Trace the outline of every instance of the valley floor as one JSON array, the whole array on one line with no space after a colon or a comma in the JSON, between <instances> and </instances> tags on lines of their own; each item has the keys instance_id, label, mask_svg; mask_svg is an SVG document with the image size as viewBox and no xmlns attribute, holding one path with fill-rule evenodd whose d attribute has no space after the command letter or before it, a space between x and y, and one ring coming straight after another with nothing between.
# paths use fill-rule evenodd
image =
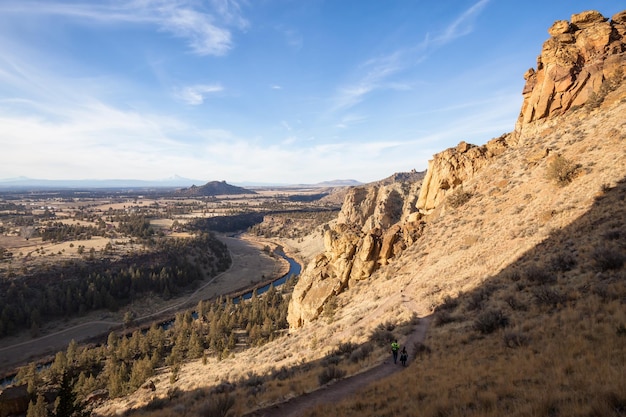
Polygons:
<instances>
[{"instance_id":1,"label":"valley floor","mask_svg":"<svg viewBox=\"0 0 626 417\"><path fill-rule=\"evenodd\" d=\"M239 239L223 236L219 238L228 246L233 262L228 270L202 284L200 288L193 293L166 301L151 299L147 299L135 302L127 308L114 313L99 311L75 319L50 323L41 330L42 336L34 339L26 331L17 336L0 339L0 370L5 373L16 367L49 355L54 355L57 351L64 350L71 340L81 341L104 335L112 330L122 328L124 312L132 310L138 318L137 321L146 321L169 314L173 317L174 313L183 308L193 307L198 301L214 298L220 295L232 293L261 281L284 275L289 269L288 263L283 258L272 258L262 250L269 243L247 237Z\"/></svg>"}]
</instances>

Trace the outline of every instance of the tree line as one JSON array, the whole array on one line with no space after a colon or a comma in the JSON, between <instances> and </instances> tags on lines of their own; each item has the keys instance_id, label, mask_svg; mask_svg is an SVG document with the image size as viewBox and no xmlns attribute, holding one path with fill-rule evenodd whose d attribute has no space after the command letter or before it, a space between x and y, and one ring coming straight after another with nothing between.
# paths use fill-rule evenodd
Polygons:
<instances>
[{"instance_id":1,"label":"tree line","mask_svg":"<svg viewBox=\"0 0 626 417\"><path fill-rule=\"evenodd\" d=\"M210 234L202 234L190 239L159 239L154 252L131 260L113 261L104 259L70 266L62 266L52 272L39 271L18 280L0 282L0 338L30 328L34 336L45 321L85 314L91 311L105 308L114 311L127 304L135 297L153 293L167 299L205 278L202 268L212 277L227 269L231 261L226 245Z\"/></svg>"},{"instance_id":2,"label":"tree line","mask_svg":"<svg viewBox=\"0 0 626 417\"><path fill-rule=\"evenodd\" d=\"M157 368L169 365L172 371L170 381L174 382L184 361L214 356L221 359L233 354L236 346L260 345L281 336L288 327L286 318L290 295L271 287L263 296L253 296L249 301L227 299L223 297L210 301L200 301L195 310L177 314L172 326L165 330L163 326L153 322L149 329L142 331L136 330L130 334L110 333L106 342L99 345L81 346L72 340L66 350L57 353L53 362L49 367L39 371L34 363L19 369L16 379L21 384L27 384L32 401L30 408L33 412L52 408L52 415L58 415L58 406L61 402L58 398L55 406L47 406L44 393L54 391L59 395L63 393L73 400L69 416L80 415L86 398L95 391L105 389L109 397L123 396L136 390L154 375ZM296 280L291 277L283 287L285 291L291 292ZM242 331L245 335L243 342L241 338ZM68 383L71 389L67 390Z\"/></svg>"}]
</instances>

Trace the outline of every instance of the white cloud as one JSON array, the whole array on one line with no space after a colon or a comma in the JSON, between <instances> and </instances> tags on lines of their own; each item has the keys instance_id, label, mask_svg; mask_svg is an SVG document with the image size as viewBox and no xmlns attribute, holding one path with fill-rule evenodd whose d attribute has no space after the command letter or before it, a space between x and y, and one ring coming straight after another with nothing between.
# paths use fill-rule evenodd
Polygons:
<instances>
[{"instance_id":1,"label":"white cloud","mask_svg":"<svg viewBox=\"0 0 626 417\"><path fill-rule=\"evenodd\" d=\"M208 14L192 1L139 0L125 3L112 1L97 4L89 3L58 3L38 1L21 1L11 0L0 4L0 12L7 14L12 13L35 15L52 15L76 19L79 23L89 20L104 24L151 24L178 37L186 39L191 50L198 55L224 55L233 47L230 27L234 26L240 29L247 27L247 21L242 17L238 2L231 0L212 0L213 8Z\"/></svg>"},{"instance_id":2,"label":"white cloud","mask_svg":"<svg viewBox=\"0 0 626 417\"><path fill-rule=\"evenodd\" d=\"M437 47L442 46L458 38L468 35L473 31L474 25L474 21L486 6L490 0L479 0L444 28L442 32L432 37L428 32L424 39L417 48L424 49L431 47Z\"/></svg>"},{"instance_id":3,"label":"white cloud","mask_svg":"<svg viewBox=\"0 0 626 417\"><path fill-rule=\"evenodd\" d=\"M343 129L347 128L356 124L360 124L367 120L367 117L361 115L353 114L349 114L342 117L342 118L340 122L335 126L342 129Z\"/></svg>"},{"instance_id":4,"label":"white cloud","mask_svg":"<svg viewBox=\"0 0 626 417\"><path fill-rule=\"evenodd\" d=\"M414 48L400 49L386 56L370 59L362 65L359 72L364 71L357 81L353 83L338 89L338 93L333 99L332 111L344 110L352 107L363 101L367 95L374 91L381 89L410 90L412 86L388 79L412 65L417 64L426 58L422 56L416 61L409 62L416 51L423 51L431 47L438 47L450 42L455 39L469 34L473 29L473 22L490 0L480 0L464 12L445 28L442 34L433 39L427 34L425 40Z\"/></svg>"},{"instance_id":5,"label":"white cloud","mask_svg":"<svg viewBox=\"0 0 626 417\"><path fill-rule=\"evenodd\" d=\"M199 105L203 103L206 97L210 94L219 92L223 91L223 87L218 84L213 84L211 85L198 85L190 86L180 89L175 92L175 96L179 99L186 103L190 105Z\"/></svg>"}]
</instances>

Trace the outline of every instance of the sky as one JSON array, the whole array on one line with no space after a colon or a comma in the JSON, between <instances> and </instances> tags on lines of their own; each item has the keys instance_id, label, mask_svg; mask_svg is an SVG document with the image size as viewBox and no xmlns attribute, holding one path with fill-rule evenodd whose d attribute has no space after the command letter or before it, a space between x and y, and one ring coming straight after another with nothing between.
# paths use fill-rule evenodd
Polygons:
<instances>
[{"instance_id":1,"label":"sky","mask_svg":"<svg viewBox=\"0 0 626 417\"><path fill-rule=\"evenodd\" d=\"M0 0L0 179L20 177L47 179L125 179L158 180L177 176L205 181L224 180L232 184L301 184L343 179L372 182L401 171L425 170L433 155L462 141L480 145L513 129L522 104L523 73L535 64L552 23L585 10L597 10L608 18L626 8L621 0L554 1L470 0L429 1L409 0L51 0Z\"/></svg>"}]
</instances>

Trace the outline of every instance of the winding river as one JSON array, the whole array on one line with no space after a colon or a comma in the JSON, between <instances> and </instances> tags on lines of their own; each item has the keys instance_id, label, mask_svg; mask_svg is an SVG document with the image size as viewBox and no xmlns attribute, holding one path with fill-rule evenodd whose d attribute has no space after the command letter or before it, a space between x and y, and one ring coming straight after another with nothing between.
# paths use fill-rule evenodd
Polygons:
<instances>
[{"instance_id":1,"label":"winding river","mask_svg":"<svg viewBox=\"0 0 626 417\"><path fill-rule=\"evenodd\" d=\"M278 251L277 254L285 259L289 264L289 269L287 273L276 279L259 287L253 288L248 291L233 297L233 302L237 303L241 300L246 300L251 298L255 291L259 295L267 292L272 285L276 287L284 284L290 277L297 276L301 273L302 267L296 260L288 256L283 251ZM0 388L3 388L14 383L15 381L15 373L4 378L0 379ZM173 323L174 319L161 321L160 325L166 329ZM19 344L0 349L0 351L15 348L20 348ZM37 343L39 340L33 340L26 343ZM39 365L39 368L49 366L49 364L45 364L43 365Z\"/></svg>"}]
</instances>

